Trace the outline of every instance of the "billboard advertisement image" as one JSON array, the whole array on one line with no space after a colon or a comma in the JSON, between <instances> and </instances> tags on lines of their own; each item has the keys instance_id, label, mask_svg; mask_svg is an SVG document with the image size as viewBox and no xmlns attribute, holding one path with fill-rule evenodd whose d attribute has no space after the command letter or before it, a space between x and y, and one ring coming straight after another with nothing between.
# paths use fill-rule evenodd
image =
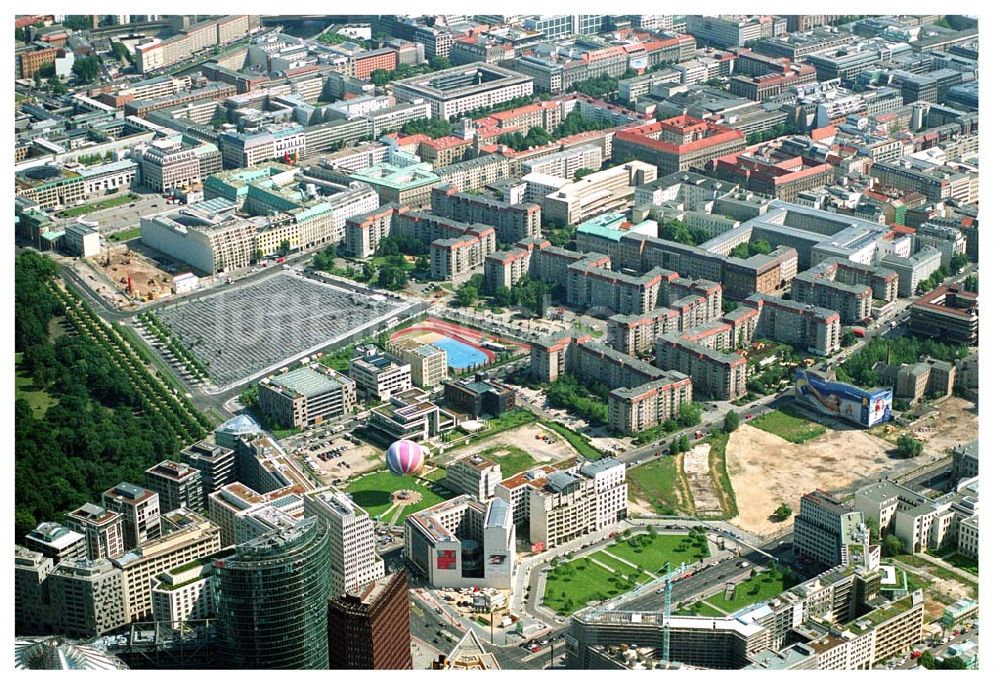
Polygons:
<instances>
[{"instance_id":1,"label":"billboard advertisement image","mask_svg":"<svg viewBox=\"0 0 1000 687\"><path fill-rule=\"evenodd\" d=\"M826 380L815 374L800 370L796 372L795 391L796 398L802 403L819 412L845 419L866 428L889 421L891 417L892 399L892 389L884 388L869 390L839 382Z\"/></svg>"},{"instance_id":2,"label":"billboard advertisement image","mask_svg":"<svg viewBox=\"0 0 1000 687\"><path fill-rule=\"evenodd\" d=\"M454 550L443 550L438 552L436 566L438 570L455 570L457 567L457 552Z\"/></svg>"}]
</instances>

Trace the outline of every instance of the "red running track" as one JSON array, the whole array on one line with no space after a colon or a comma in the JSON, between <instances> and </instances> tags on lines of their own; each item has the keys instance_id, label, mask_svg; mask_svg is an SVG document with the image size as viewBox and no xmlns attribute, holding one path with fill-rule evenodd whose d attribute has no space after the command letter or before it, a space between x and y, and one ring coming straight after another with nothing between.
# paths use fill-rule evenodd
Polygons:
<instances>
[{"instance_id":1,"label":"red running track","mask_svg":"<svg viewBox=\"0 0 1000 687\"><path fill-rule=\"evenodd\" d=\"M479 342L485 338L495 340L505 344L518 346L524 349L529 350L527 345L501 338L492 336L484 332L431 317L416 325L395 332L390 339L395 340L411 333L427 332L440 334L470 346L482 352L492 362L496 359L497 352L482 347Z\"/></svg>"}]
</instances>

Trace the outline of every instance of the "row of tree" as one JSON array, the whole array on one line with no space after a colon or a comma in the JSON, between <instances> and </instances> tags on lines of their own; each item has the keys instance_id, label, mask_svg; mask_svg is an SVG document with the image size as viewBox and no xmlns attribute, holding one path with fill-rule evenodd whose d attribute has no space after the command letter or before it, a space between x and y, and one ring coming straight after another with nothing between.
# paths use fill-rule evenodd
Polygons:
<instances>
[{"instance_id":1,"label":"row of tree","mask_svg":"<svg viewBox=\"0 0 1000 687\"><path fill-rule=\"evenodd\" d=\"M21 374L32 378L36 390L47 394L56 402L39 416L22 397L15 400L15 530L19 540L39 522L58 519L68 510L99 499L101 492L124 480L142 484L144 470L165 458L173 456L180 448L175 433L161 414L151 412L126 372L106 348L87 336L48 336L51 319L63 313L63 306L48 287L56 273L54 263L31 251L17 256L15 263L15 351L22 353Z\"/></svg>"}]
</instances>

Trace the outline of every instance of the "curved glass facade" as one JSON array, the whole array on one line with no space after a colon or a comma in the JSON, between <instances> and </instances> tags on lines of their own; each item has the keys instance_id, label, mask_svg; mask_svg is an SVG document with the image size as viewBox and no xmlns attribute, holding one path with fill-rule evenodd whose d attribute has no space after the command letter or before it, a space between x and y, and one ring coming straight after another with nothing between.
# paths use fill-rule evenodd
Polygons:
<instances>
[{"instance_id":1,"label":"curved glass facade","mask_svg":"<svg viewBox=\"0 0 1000 687\"><path fill-rule=\"evenodd\" d=\"M332 589L329 538L326 528L318 525L315 518L308 518L294 526L282 528L236 547L235 555L216 562L216 569L217 638L231 669L328 669L327 606Z\"/></svg>"}]
</instances>

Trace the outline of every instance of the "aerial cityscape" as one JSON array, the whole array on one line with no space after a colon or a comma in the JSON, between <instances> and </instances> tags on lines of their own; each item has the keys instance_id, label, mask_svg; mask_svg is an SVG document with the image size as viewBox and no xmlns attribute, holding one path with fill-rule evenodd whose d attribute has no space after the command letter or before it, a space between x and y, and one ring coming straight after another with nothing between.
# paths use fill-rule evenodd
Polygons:
<instances>
[{"instance_id":1,"label":"aerial cityscape","mask_svg":"<svg viewBox=\"0 0 1000 687\"><path fill-rule=\"evenodd\" d=\"M966 15L161 15L15 15L15 401L15 669L596 670L977 670L979 666L979 309L978 18Z\"/></svg>"}]
</instances>

